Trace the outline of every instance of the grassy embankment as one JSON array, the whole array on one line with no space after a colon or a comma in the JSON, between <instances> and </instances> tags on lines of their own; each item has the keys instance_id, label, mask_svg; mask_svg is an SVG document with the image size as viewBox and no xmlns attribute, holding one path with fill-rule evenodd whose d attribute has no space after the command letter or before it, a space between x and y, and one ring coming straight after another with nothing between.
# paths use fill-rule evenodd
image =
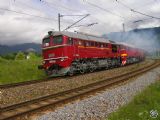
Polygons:
<instances>
[{"instance_id":1,"label":"grassy embankment","mask_svg":"<svg viewBox=\"0 0 160 120\"><path fill-rule=\"evenodd\" d=\"M37 66L41 64L41 59L39 58L32 60L8 60L1 58L0 59L0 84L14 83L19 82L31 80L44 78L45 76L45 74L43 70L38 70Z\"/></svg>"},{"instance_id":2,"label":"grassy embankment","mask_svg":"<svg viewBox=\"0 0 160 120\"><path fill-rule=\"evenodd\" d=\"M118 110L117 111L112 113L107 120L160 120L160 80L154 84L151 85L141 93L134 98L130 103L122 107ZM155 112L159 114L156 116Z\"/></svg>"}]
</instances>

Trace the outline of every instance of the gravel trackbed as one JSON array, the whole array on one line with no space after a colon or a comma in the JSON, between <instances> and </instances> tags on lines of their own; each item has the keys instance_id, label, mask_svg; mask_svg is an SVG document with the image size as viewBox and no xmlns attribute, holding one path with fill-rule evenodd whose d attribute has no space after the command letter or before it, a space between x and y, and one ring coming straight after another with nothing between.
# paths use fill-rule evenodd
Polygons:
<instances>
[{"instance_id":1,"label":"gravel trackbed","mask_svg":"<svg viewBox=\"0 0 160 120\"><path fill-rule=\"evenodd\" d=\"M136 94L143 90L149 85L159 79L160 75L160 67L159 67L155 69L142 75L127 83L116 87L113 87L95 95L80 101L77 101L71 104L65 105L65 106L58 109L53 112L49 112L44 115L41 116L36 118L36 120L98 120L106 118L112 112L116 110L121 106L131 101Z\"/></svg>"}]
</instances>

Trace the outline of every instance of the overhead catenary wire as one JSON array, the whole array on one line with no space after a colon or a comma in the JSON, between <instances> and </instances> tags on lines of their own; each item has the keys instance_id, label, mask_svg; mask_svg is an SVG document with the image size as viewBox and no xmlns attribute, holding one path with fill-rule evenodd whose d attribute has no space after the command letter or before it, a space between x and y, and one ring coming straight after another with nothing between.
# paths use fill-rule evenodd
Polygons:
<instances>
[{"instance_id":1,"label":"overhead catenary wire","mask_svg":"<svg viewBox=\"0 0 160 120\"><path fill-rule=\"evenodd\" d=\"M90 15L91 14L88 14L86 15L82 18L79 20L75 22L74 23L63 30L64 31L70 28L82 20Z\"/></svg>"},{"instance_id":2,"label":"overhead catenary wire","mask_svg":"<svg viewBox=\"0 0 160 120\"><path fill-rule=\"evenodd\" d=\"M9 9L7 8L0 8L0 10L11 12L18 14L26 15L29 16L42 19L56 22L59 20L55 18L53 18L44 17L40 16L31 14L18 11ZM63 23L70 23L72 22L63 21Z\"/></svg>"},{"instance_id":3,"label":"overhead catenary wire","mask_svg":"<svg viewBox=\"0 0 160 120\"><path fill-rule=\"evenodd\" d=\"M61 4L57 4L56 2L50 2L42 0L39 1L42 2L43 2L49 5L51 5L55 6L59 8L62 8L64 11L64 9L70 11L75 11L73 12L78 11L79 13L79 10L71 9L67 7L66 6Z\"/></svg>"},{"instance_id":4,"label":"overhead catenary wire","mask_svg":"<svg viewBox=\"0 0 160 120\"><path fill-rule=\"evenodd\" d=\"M118 17L121 18L126 19L124 17L112 12L111 11L101 7L97 5L92 3L85 0L83 0L83 1L92 6L100 9L106 12Z\"/></svg>"},{"instance_id":5,"label":"overhead catenary wire","mask_svg":"<svg viewBox=\"0 0 160 120\"><path fill-rule=\"evenodd\" d=\"M21 14L25 15L39 18L44 19L55 21L57 21L57 20L53 18L49 18L36 15L31 14L18 11L13 10L6 8L0 8L0 10L11 12L18 13L16 14Z\"/></svg>"},{"instance_id":6,"label":"overhead catenary wire","mask_svg":"<svg viewBox=\"0 0 160 120\"><path fill-rule=\"evenodd\" d=\"M64 7L62 7L55 3L42 0L40 0L40 2L45 3L49 8L54 10L55 8L55 7L60 8L62 8L64 10L63 8L65 8L67 11L67 9L68 8ZM62 15L59 17L68 16L85 16L83 15ZM67 23L72 24L73 22L68 21L64 21L64 23ZM75 12L77 10L72 10ZM58 10L57 8L56 10ZM52 6L53 6L53 7L52 8ZM53 8L54 6L54 9Z\"/></svg>"},{"instance_id":7,"label":"overhead catenary wire","mask_svg":"<svg viewBox=\"0 0 160 120\"><path fill-rule=\"evenodd\" d=\"M158 19L160 19L160 17L157 17L153 16L140 12L133 9L130 10L136 13L140 13L139 14L153 18Z\"/></svg>"},{"instance_id":8,"label":"overhead catenary wire","mask_svg":"<svg viewBox=\"0 0 160 120\"><path fill-rule=\"evenodd\" d=\"M92 26L99 23L96 23L98 22L94 23L83 25L79 25L71 27L71 28L78 27L88 27Z\"/></svg>"},{"instance_id":9,"label":"overhead catenary wire","mask_svg":"<svg viewBox=\"0 0 160 120\"><path fill-rule=\"evenodd\" d=\"M149 17L157 19L160 19L160 17L156 17L151 15L149 15L145 13L143 13L132 8L122 2L118 0L116 0L116 2L129 9L130 9L130 11L143 15Z\"/></svg>"},{"instance_id":10,"label":"overhead catenary wire","mask_svg":"<svg viewBox=\"0 0 160 120\"><path fill-rule=\"evenodd\" d=\"M149 20L154 18L147 18L145 19L141 19L133 21L133 23L143 22L144 21Z\"/></svg>"}]
</instances>

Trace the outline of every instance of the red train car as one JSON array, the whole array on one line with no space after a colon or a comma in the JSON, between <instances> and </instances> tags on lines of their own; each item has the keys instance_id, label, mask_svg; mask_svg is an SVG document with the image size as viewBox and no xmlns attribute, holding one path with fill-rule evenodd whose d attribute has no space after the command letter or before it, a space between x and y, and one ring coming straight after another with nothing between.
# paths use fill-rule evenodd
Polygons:
<instances>
[{"instance_id":1,"label":"red train car","mask_svg":"<svg viewBox=\"0 0 160 120\"><path fill-rule=\"evenodd\" d=\"M122 44L118 44L101 37L97 37L97 36L79 33L75 33L63 31L62 32L50 31L43 39L42 48L43 64L41 68L45 69L48 75L53 76L65 75L67 74L71 76L78 72L82 73L95 71L97 69L105 68L107 69L111 67L124 65L130 61L126 60L131 57L134 60L132 57L136 57L137 58L141 55L140 50L133 48L127 46Z\"/></svg>"}]
</instances>

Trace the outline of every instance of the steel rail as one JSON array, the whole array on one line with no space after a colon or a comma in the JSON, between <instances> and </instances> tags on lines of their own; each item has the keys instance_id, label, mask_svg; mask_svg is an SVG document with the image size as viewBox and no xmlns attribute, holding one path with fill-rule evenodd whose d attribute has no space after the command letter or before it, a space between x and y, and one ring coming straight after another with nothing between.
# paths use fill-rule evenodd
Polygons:
<instances>
[{"instance_id":1,"label":"steel rail","mask_svg":"<svg viewBox=\"0 0 160 120\"><path fill-rule=\"evenodd\" d=\"M1 111L1 116L0 120L14 119L15 118L25 114L30 113L34 111L39 110L51 105L56 105L59 103L64 103L65 101L72 100L81 96L83 96L89 93L95 92L101 90L106 89L106 88L119 83L129 80L129 79L144 73L160 65L160 62L156 62L152 64L143 68L138 69L121 75L119 75L115 77L104 79L103 79L100 81L96 82L83 86L65 91L50 95L49 95L35 99L28 101L20 103L5 107L1 108L0 113Z\"/></svg>"},{"instance_id":2,"label":"steel rail","mask_svg":"<svg viewBox=\"0 0 160 120\"><path fill-rule=\"evenodd\" d=\"M57 77L50 77L42 79L32 80L25 81L16 83L12 83L0 85L0 89L6 89L15 87L19 87L28 85L37 84L43 82L53 81L58 80L62 78L64 78L64 76L61 76ZM65 76L66 79L72 78L78 76L82 75L81 74L77 74L73 76ZM124 67L135 64L137 63L132 63L134 64L129 64L121 67ZM104 71L102 70L97 70L95 71L94 72L100 71ZM84 74L91 74L88 72L86 73Z\"/></svg>"}]
</instances>

